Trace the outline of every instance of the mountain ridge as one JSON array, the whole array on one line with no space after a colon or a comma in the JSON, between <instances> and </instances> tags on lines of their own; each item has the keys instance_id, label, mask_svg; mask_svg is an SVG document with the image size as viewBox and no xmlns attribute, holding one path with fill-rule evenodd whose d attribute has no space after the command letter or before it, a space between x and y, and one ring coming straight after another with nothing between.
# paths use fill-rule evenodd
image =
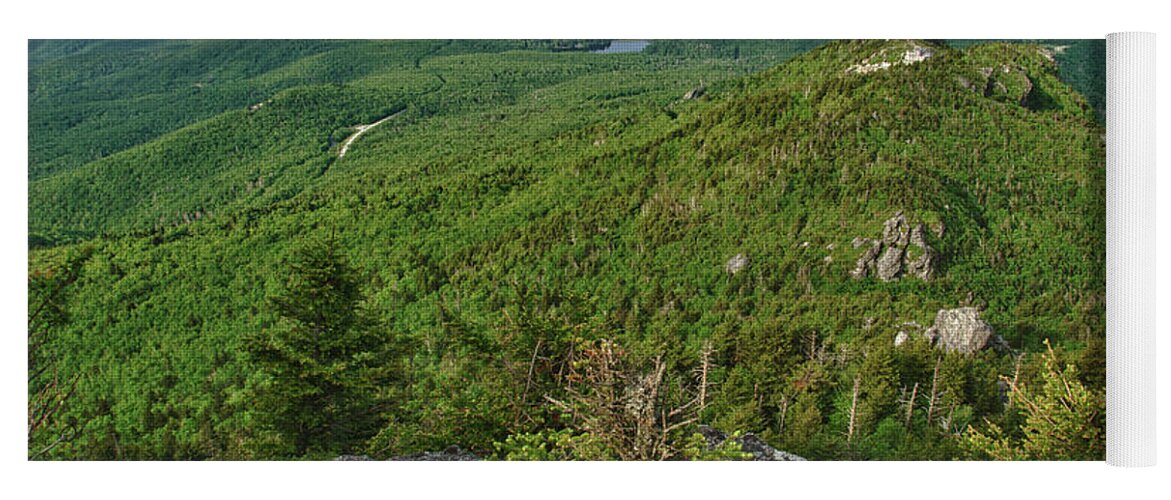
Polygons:
<instances>
[{"instance_id":1,"label":"mountain ridge","mask_svg":"<svg viewBox=\"0 0 1171 500\"><path fill-rule=\"evenodd\" d=\"M699 418L716 428L752 432L786 450L809 458L958 458L962 444L926 414L904 423L896 391L930 384L937 355L946 358L947 405L967 424L1014 421L1000 403L996 375L1012 373L1014 359L989 351L939 354L916 339L896 348L894 339L910 324L931 325L940 311L972 306L1014 350L1040 352L1043 339L1057 339L1089 374L1095 354L1083 356L1104 328L1104 144L1090 104L1057 77L1058 68L1035 46L993 44L957 49L925 41L833 42L746 78L707 79L741 70L732 62L699 72L687 62L590 59L580 54L560 67L532 54L461 55L432 63L456 68L491 61L461 78L500 82L496 86L470 87L449 76L450 88L407 106L404 116L368 132L335 168L322 172L354 124L370 123L401 102L393 93L355 84L292 89L255 112L240 108L223 120L223 136L235 138L233 119L320 120L313 136L301 139L307 160L291 154L288 168L304 169L303 184L277 186L267 170L261 188L255 171L230 179L240 189L276 190L276 195L181 224L172 219L148 229L131 223L88 242L31 251L29 268L41 268L84 246L93 247L53 349L74 373L87 373L74 414L86 425L86 440L60 452L68 457L213 458L259 457L245 442L268 439L248 429L250 395L271 383L245 356L245 333L274 330L283 320L263 305L279 292L298 241L328 238L360 269L367 309L383 329L408 346L409 381L387 390L399 401L364 451L374 456L400 455L458 444L484 457L507 440L565 428L558 411L530 397L568 398L554 366L580 343L610 341L627 347L632 365L660 359L675 396L693 387L700 354L711 349L713 387ZM931 278L888 280L850 275L863 251L851 242L884 234L884 222L897 213L927 229L921 237L939 255ZM862 421L851 418L850 388L866 406ZM705 92L685 99L703 74ZM30 193L31 203L65 203ZM842 439L856 427L865 437Z\"/></svg>"}]
</instances>

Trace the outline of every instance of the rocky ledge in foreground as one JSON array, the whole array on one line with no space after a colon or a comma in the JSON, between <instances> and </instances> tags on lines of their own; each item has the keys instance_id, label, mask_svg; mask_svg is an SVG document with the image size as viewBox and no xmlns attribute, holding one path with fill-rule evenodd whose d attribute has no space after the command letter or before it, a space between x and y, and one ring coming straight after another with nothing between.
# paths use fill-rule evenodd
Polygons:
<instances>
[{"instance_id":1,"label":"rocky ledge in foreground","mask_svg":"<svg viewBox=\"0 0 1171 500\"><path fill-rule=\"evenodd\" d=\"M453 445L439 452L425 452L388 458L389 461L477 461L482 460L480 457L470 452L463 450L459 446ZM336 461L372 461L374 459L366 455L343 455L333 459Z\"/></svg>"},{"instance_id":2,"label":"rocky ledge in foreground","mask_svg":"<svg viewBox=\"0 0 1171 500\"><path fill-rule=\"evenodd\" d=\"M807 461L803 457L787 452L775 449L753 434L747 433L737 438L733 438L733 441L738 443L743 451L752 454L754 461ZM704 437L710 450L724 443L728 438L726 433L705 425L701 425L698 430Z\"/></svg>"}]
</instances>

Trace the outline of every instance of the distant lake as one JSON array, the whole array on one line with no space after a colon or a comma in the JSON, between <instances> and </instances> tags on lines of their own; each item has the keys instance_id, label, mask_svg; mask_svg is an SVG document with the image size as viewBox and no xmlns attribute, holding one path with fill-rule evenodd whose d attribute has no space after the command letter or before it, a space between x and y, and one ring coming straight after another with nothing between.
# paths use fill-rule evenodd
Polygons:
<instances>
[{"instance_id":1,"label":"distant lake","mask_svg":"<svg viewBox=\"0 0 1171 500\"><path fill-rule=\"evenodd\" d=\"M649 40L613 40L605 49L594 51L594 53L610 54L617 53L635 53L640 52L651 43Z\"/></svg>"}]
</instances>

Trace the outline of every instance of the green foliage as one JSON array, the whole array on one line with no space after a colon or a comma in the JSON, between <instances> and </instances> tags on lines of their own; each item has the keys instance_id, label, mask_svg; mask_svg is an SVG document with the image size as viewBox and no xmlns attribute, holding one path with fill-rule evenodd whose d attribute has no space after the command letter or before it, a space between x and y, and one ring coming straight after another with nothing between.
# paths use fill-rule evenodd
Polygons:
<instances>
[{"instance_id":1,"label":"green foliage","mask_svg":"<svg viewBox=\"0 0 1171 500\"><path fill-rule=\"evenodd\" d=\"M612 460L617 457L597 440L587 433L577 433L567 428L558 431L544 430L531 434L521 434L510 436L503 442L494 443L497 459L515 461L587 460Z\"/></svg>"},{"instance_id":2,"label":"green foliage","mask_svg":"<svg viewBox=\"0 0 1171 500\"><path fill-rule=\"evenodd\" d=\"M1060 364L1054 351L1050 348L1041 356L1042 372L1035 384L1010 384L1009 398L1015 408L1022 412L1025 420L1020 429L1005 429L995 423L987 422L985 431L969 427L965 437L966 448L979 457L988 457L998 460L1105 460L1105 391L1090 390L1079 381L1076 367L1071 364Z\"/></svg>"},{"instance_id":3,"label":"green foliage","mask_svg":"<svg viewBox=\"0 0 1171 500\"><path fill-rule=\"evenodd\" d=\"M77 419L64 417L74 401L80 374L67 378L62 377L50 341L55 330L69 321L67 310L72 285L78 280L82 266L92 254L92 247L83 247L66 255L64 261L52 267L31 271L28 282L28 451L30 460L53 456L55 450L75 439L79 433Z\"/></svg>"},{"instance_id":4,"label":"green foliage","mask_svg":"<svg viewBox=\"0 0 1171 500\"><path fill-rule=\"evenodd\" d=\"M339 254L336 241L313 240L297 251L292 260L288 284L282 294L272 298L271 303L283 320L274 328L249 339L245 346L250 358L260 370L261 381L256 388L255 406L263 448L258 456L301 456L310 453L337 453L355 450L373 434L379 415L378 389L394 381L387 350L391 343L385 334L365 313L358 275ZM275 436L265 435L270 430Z\"/></svg>"},{"instance_id":5,"label":"green foliage","mask_svg":"<svg viewBox=\"0 0 1171 500\"><path fill-rule=\"evenodd\" d=\"M78 438L53 450L52 458L175 459L302 458L359 450L380 458L459 445L478 454L517 458L621 456L554 404L571 400L572 375L585 347L606 338L625 348L629 376L645 376L654 359L662 362L660 408L678 408L707 388L694 410L702 423L757 434L783 449L814 459L950 459L964 456L956 430L988 418L1012 436L1026 420L1002 408L997 376L1014 374L1015 358L998 354L942 355L906 324L930 325L937 310L972 303L1014 350L1035 351L1050 337L1076 361L1086 387L1101 388L1105 313L1105 185L1103 132L1090 103L1059 78L1067 71L1030 45L990 44L961 49L938 46L932 59L862 75L845 71L866 57L909 42L790 43L657 41L640 54L588 54L557 42L347 41L268 46L264 43L142 42L115 53L87 43L30 43L30 270L46 268L83 244L92 247L46 344L65 378L80 376L75 399L60 417L78 422ZM856 238L878 238L883 221L899 210L926 225L940 265L932 281L852 279ZM1001 94L971 88L988 67L1013 75ZM339 161L337 148L354 130L400 110L404 113L365 133ZM671 446L696 459L687 426L671 431ZM194 97L222 85L240 92L204 102ZM845 434L857 378L856 435ZM734 274L724 267L737 254L749 262ZM890 344L902 328L913 340L896 349ZM143 131L139 136L110 128L115 121ZM90 144L110 144L110 151L86 155ZM176 56L188 69L159 67ZM935 406L923 397L936 384ZM702 84L701 98L682 98ZM114 110L141 108L130 118Z\"/></svg>"},{"instance_id":6,"label":"green foliage","mask_svg":"<svg viewBox=\"0 0 1171 500\"><path fill-rule=\"evenodd\" d=\"M1104 39L1087 39L1065 40L1004 40L1000 42L1029 43L1038 45L1051 54L1058 66L1061 79L1075 90L1082 94L1094 109L1096 118L1101 123L1105 124L1106 86L1106 45ZM959 48L966 48L978 44L986 44L992 40L966 39L968 40L948 40L948 45Z\"/></svg>"},{"instance_id":7,"label":"green foliage","mask_svg":"<svg viewBox=\"0 0 1171 500\"><path fill-rule=\"evenodd\" d=\"M706 438L700 433L692 434L686 444L681 450L681 455L683 459L695 461L734 461L751 460L754 455L743 450L737 439L741 436L741 432L735 432L718 445L709 448Z\"/></svg>"}]
</instances>

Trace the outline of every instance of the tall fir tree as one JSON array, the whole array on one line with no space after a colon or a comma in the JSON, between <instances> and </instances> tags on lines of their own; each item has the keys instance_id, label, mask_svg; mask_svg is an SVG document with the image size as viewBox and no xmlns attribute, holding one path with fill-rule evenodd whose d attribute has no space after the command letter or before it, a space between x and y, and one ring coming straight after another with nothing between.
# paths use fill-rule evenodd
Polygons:
<instances>
[{"instance_id":1,"label":"tall fir tree","mask_svg":"<svg viewBox=\"0 0 1171 500\"><path fill-rule=\"evenodd\" d=\"M358 449L366 438L376 432L382 407L380 389L393 375L391 341L366 310L359 274L339 252L336 240L332 237L324 240L312 240L297 251L291 261L289 278L283 293L270 299L270 303L282 317L277 327L248 339L246 350L267 379L257 387L255 414L269 439L258 439L257 454L261 456L288 453L300 456L349 452Z\"/></svg>"}]
</instances>

